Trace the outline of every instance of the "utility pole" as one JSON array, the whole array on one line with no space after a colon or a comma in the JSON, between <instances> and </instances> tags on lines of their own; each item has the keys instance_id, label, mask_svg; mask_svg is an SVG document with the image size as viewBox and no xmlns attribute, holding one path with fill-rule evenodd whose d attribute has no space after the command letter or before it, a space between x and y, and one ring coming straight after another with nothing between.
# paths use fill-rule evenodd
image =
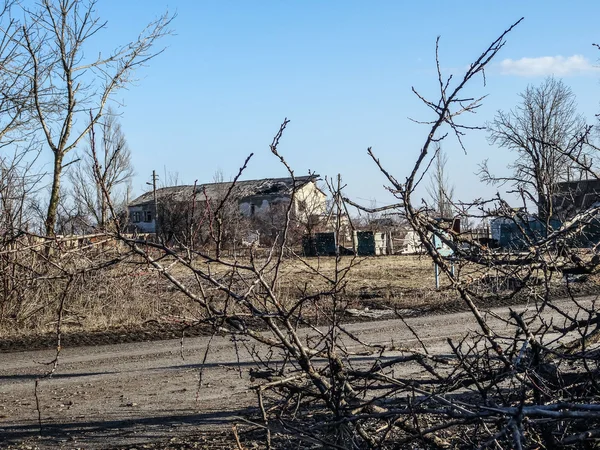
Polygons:
<instances>
[{"instance_id":1,"label":"utility pole","mask_svg":"<svg viewBox=\"0 0 600 450\"><path fill-rule=\"evenodd\" d=\"M156 184L158 177L155 170L153 170L152 175L152 183L145 183L149 185L151 184L153 189L154 214L155 230L155 234L158 241L159 239L159 223L157 195L157 189Z\"/></svg>"}]
</instances>

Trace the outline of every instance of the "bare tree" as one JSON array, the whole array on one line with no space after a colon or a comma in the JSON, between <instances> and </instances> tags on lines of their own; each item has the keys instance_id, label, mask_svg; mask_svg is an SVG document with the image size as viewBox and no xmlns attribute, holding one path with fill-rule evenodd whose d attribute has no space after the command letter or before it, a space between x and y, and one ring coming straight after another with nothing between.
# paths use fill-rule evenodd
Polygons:
<instances>
[{"instance_id":1,"label":"bare tree","mask_svg":"<svg viewBox=\"0 0 600 450\"><path fill-rule=\"evenodd\" d=\"M516 108L508 112L499 111L493 121L488 124L490 142L499 146L515 152L515 161L508 167L513 173L505 177L493 176L486 162L481 165L480 175L482 180L494 184L502 184L507 183L515 187L517 193L527 202L531 202L537 209L538 216L543 223L547 222L554 214L552 198L556 192L556 183L567 180L573 165L580 169L588 164L584 155L588 149L590 129L577 111L575 96L569 87L561 81L554 78L547 78L540 86L529 86L520 96L522 101Z\"/></svg>"},{"instance_id":2,"label":"bare tree","mask_svg":"<svg viewBox=\"0 0 600 450\"><path fill-rule=\"evenodd\" d=\"M429 173L430 183L427 189L429 195L435 212L442 218L452 218L454 213L453 208L454 187L451 185L447 174L446 167L448 160L447 154L443 152L438 144L435 149L435 158L433 164L433 171Z\"/></svg>"},{"instance_id":3,"label":"bare tree","mask_svg":"<svg viewBox=\"0 0 600 450\"><path fill-rule=\"evenodd\" d=\"M0 73L0 140L0 227L3 233L15 234L26 222L25 204L42 177L34 171L33 166L39 154L37 142L32 135L32 126L30 105L31 87L27 76L28 56L19 43L20 25L10 12L16 3L12 0L5 0L0 3L0 65L3 69Z\"/></svg>"},{"instance_id":4,"label":"bare tree","mask_svg":"<svg viewBox=\"0 0 600 450\"><path fill-rule=\"evenodd\" d=\"M109 107L104 117L99 123L100 137L96 138L95 128L91 129L89 135L89 144L75 167L68 175L72 186L72 193L73 199L79 210L92 217L95 226L102 230L106 228L109 216L107 201L100 186L105 186L107 192L114 203L124 205L126 192L116 191L123 186L127 189L134 173L131 158L131 153L117 117L113 110ZM96 167L92 149L95 149L98 159L98 171Z\"/></svg>"},{"instance_id":5,"label":"bare tree","mask_svg":"<svg viewBox=\"0 0 600 450\"><path fill-rule=\"evenodd\" d=\"M96 0L41 0L34 10L24 8L24 22L19 40L28 59L27 73L32 91L31 103L34 119L42 132L44 141L53 154L52 182L45 222L46 234L52 235L56 221L61 179L67 154L76 148L80 142L103 115L108 101L115 92L132 83L132 73L162 51L155 49L156 42L169 33L169 25L173 17L165 14L149 24L135 40L93 60L86 57L86 46L89 40L103 30L107 24L95 16ZM92 110L91 121L85 121L86 125L78 128L77 119Z\"/></svg>"}]
</instances>

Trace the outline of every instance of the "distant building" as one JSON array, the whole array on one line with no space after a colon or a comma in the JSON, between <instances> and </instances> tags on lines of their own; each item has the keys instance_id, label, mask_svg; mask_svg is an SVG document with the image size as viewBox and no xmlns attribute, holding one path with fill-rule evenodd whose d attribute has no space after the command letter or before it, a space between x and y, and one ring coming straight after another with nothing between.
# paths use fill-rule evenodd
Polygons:
<instances>
[{"instance_id":1,"label":"distant building","mask_svg":"<svg viewBox=\"0 0 600 450\"><path fill-rule=\"evenodd\" d=\"M319 189L316 183L319 179L319 175L309 175L292 178L274 178L238 181L232 186L233 182L212 183L197 185L174 186L157 189L156 194L159 211L170 206L190 204L194 202L199 209L205 207L209 204L214 209L227 195L230 202L237 204L237 209L241 216L249 218L265 219L285 209L294 195L294 203L292 207L292 213L295 220L299 222L310 220L311 216L323 216L326 212L326 194ZM152 233L156 232L156 211L153 192L151 191L140 196L128 204L128 210L130 221L133 227L141 232Z\"/></svg>"},{"instance_id":2,"label":"distant building","mask_svg":"<svg viewBox=\"0 0 600 450\"><path fill-rule=\"evenodd\" d=\"M589 208L600 201L600 180L595 179L591 180L584 180L569 182L563 182L555 184L555 189L556 193L553 198L554 216L561 220L564 220L572 217L579 212Z\"/></svg>"},{"instance_id":3,"label":"distant building","mask_svg":"<svg viewBox=\"0 0 600 450\"><path fill-rule=\"evenodd\" d=\"M450 256L453 252L452 248L439 236L442 235L446 238L451 239L451 233L461 234L461 220L458 216L453 218L435 218L438 228L438 234L427 233L432 243L441 256ZM406 232L402 241L402 246L399 253L406 254L424 254L426 250L420 236L415 230L409 229Z\"/></svg>"}]
</instances>

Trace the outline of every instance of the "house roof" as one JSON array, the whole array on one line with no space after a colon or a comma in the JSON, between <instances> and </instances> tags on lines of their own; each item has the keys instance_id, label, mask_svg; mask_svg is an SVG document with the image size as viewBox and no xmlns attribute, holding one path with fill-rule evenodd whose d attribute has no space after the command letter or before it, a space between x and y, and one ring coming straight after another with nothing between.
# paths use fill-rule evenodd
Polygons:
<instances>
[{"instance_id":1,"label":"house roof","mask_svg":"<svg viewBox=\"0 0 600 450\"><path fill-rule=\"evenodd\" d=\"M245 198L255 196L273 196L290 195L294 187L294 181L295 179L295 189L299 189L310 182L314 182L319 179L319 175L314 174L306 176L300 176L293 178L271 178L256 180L244 180L236 182L231 195L235 200L242 200ZM196 185L194 190L194 185L184 185L160 188L156 190L158 200L167 198L171 201L178 202L189 200L195 195L198 200L203 200L205 196L211 199L217 199L222 197L227 193L233 182L224 182L220 183L211 183ZM140 196L129 203L128 207L140 206L153 203L153 192L149 191Z\"/></svg>"}]
</instances>

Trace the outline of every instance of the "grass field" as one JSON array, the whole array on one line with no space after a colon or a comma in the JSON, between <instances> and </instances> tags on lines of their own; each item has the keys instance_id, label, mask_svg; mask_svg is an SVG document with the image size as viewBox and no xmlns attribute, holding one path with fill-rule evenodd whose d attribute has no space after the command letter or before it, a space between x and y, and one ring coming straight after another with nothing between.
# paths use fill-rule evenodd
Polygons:
<instances>
[{"instance_id":1,"label":"grass field","mask_svg":"<svg viewBox=\"0 0 600 450\"><path fill-rule=\"evenodd\" d=\"M377 306L409 308L419 308L448 297L446 290L448 283L444 277L440 277L440 290L436 292L433 263L427 256L398 256L389 256L361 258L344 257L339 260L338 270L353 265L344 278L344 294L353 301L355 307L366 306L372 307ZM331 278L335 275L336 258L310 258L301 263L297 261L288 261L284 269L280 285L292 295L305 287L310 291L325 290L329 283L321 276L315 274L318 272Z\"/></svg>"},{"instance_id":2,"label":"grass field","mask_svg":"<svg viewBox=\"0 0 600 450\"><path fill-rule=\"evenodd\" d=\"M432 261L426 256L396 256L367 257L363 258L344 257L340 258L339 267L343 268L352 264L353 266L349 273L347 289L352 293L357 293L365 291L378 291L387 290L392 292L426 288L435 289L434 271ZM285 266L283 282L292 283L298 279L303 281L313 273L306 265L317 271L321 272L331 277L335 273L336 258L308 258L304 260L305 265L291 259Z\"/></svg>"}]
</instances>

